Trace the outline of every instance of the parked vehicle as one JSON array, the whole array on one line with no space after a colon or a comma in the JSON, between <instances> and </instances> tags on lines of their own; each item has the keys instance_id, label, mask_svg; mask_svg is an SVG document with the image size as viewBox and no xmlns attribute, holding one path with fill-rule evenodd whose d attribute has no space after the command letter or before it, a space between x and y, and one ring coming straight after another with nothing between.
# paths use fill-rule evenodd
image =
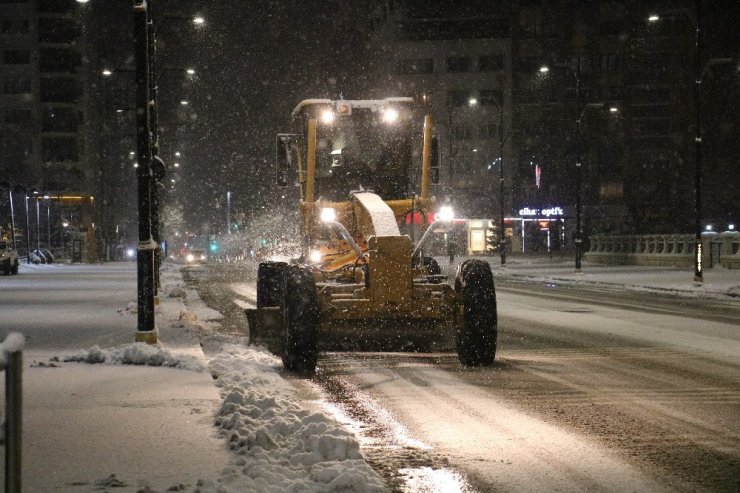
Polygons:
<instances>
[{"instance_id":1,"label":"parked vehicle","mask_svg":"<svg viewBox=\"0 0 740 493\"><path fill-rule=\"evenodd\" d=\"M55 257L52 253L48 248L41 248L40 251L44 256L46 260L46 263L50 263L48 264L54 263L55 259Z\"/></svg>"},{"instance_id":2,"label":"parked vehicle","mask_svg":"<svg viewBox=\"0 0 740 493\"><path fill-rule=\"evenodd\" d=\"M4 240L0 240L0 268L5 275L14 275L18 274L19 266L19 259L17 253L10 243Z\"/></svg>"},{"instance_id":3,"label":"parked vehicle","mask_svg":"<svg viewBox=\"0 0 740 493\"><path fill-rule=\"evenodd\" d=\"M36 249L32 251L32 255L34 255L38 257L39 261L39 263L43 264L50 263L47 259L45 254L40 250Z\"/></svg>"}]
</instances>

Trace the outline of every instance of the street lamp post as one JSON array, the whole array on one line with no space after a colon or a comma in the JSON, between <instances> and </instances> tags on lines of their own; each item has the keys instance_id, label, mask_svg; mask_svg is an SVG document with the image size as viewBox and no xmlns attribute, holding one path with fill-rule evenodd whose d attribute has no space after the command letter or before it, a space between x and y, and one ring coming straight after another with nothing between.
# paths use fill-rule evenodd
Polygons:
<instances>
[{"instance_id":1,"label":"street lamp post","mask_svg":"<svg viewBox=\"0 0 740 493\"><path fill-rule=\"evenodd\" d=\"M499 127L498 131L499 139L499 155L500 165L499 188L500 229L499 242L501 266L504 266L506 262L506 256L505 251L506 247L505 226L505 197L504 158L504 150L507 140L513 135L521 133L517 130L512 130L504 133L503 120L503 108L499 106Z\"/></svg>"},{"instance_id":2,"label":"street lamp post","mask_svg":"<svg viewBox=\"0 0 740 493\"><path fill-rule=\"evenodd\" d=\"M134 32L137 123L137 152L138 166L137 171L138 213L137 282L137 303L138 329L135 340L153 344L157 342L154 313L154 252L157 246L152 236L151 194L152 190L152 150L150 112L150 97L149 28L149 20L148 3L144 0L137 0L134 6Z\"/></svg>"},{"instance_id":3,"label":"street lamp post","mask_svg":"<svg viewBox=\"0 0 740 493\"><path fill-rule=\"evenodd\" d=\"M230 235L231 233L230 215L231 207L231 192L227 190L226 197L227 201L226 212L226 218L227 234Z\"/></svg>"},{"instance_id":4,"label":"street lamp post","mask_svg":"<svg viewBox=\"0 0 740 493\"><path fill-rule=\"evenodd\" d=\"M704 76L709 67L715 65L732 63L732 58L711 58L702 67L702 29L701 0L695 0L695 10L693 14L688 10L678 10L670 11L667 15L684 15L692 24L695 30L694 74L695 78L694 90L695 120L695 168L694 191L695 226L694 283L703 283L702 246L702 182L703 176L701 152L702 137L701 132L701 87ZM648 22L656 22L660 20L660 15L653 14L648 17Z\"/></svg>"},{"instance_id":5,"label":"street lamp post","mask_svg":"<svg viewBox=\"0 0 740 493\"><path fill-rule=\"evenodd\" d=\"M576 164L576 224L574 241L575 245L575 272L579 274L582 270L581 264L583 235L582 232L581 209L581 179L582 157L581 126L581 121L587 106L581 111L581 63L579 54L577 60L575 72L569 64L557 65L567 69L575 76L576 102ZM549 69L546 65L540 68L540 73L547 73Z\"/></svg>"},{"instance_id":6,"label":"street lamp post","mask_svg":"<svg viewBox=\"0 0 740 493\"><path fill-rule=\"evenodd\" d=\"M582 121L586 111L590 108L602 108L606 105L603 103L587 103L582 106L581 97L581 64L580 57L578 55L575 72L569 64L557 65L568 69L574 75L576 84L576 164L576 224L574 241L575 245L575 272L578 273L582 272L582 250L583 240L581 191L583 154L582 149ZM540 73L547 73L550 69L546 66L541 66ZM611 107L610 112L614 113L618 112L617 107Z\"/></svg>"},{"instance_id":7,"label":"street lamp post","mask_svg":"<svg viewBox=\"0 0 740 493\"><path fill-rule=\"evenodd\" d=\"M27 191L24 191L25 214L26 226L26 246L27 260L27 264L31 264L30 253L30 233L29 226L30 222L29 220L28 199L29 199Z\"/></svg>"}]
</instances>

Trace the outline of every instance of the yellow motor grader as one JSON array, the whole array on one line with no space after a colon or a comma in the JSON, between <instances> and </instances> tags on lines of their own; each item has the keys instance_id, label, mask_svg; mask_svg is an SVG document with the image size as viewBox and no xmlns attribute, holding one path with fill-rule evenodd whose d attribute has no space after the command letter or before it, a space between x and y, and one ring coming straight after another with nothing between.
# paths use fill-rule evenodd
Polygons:
<instances>
[{"instance_id":1,"label":"yellow motor grader","mask_svg":"<svg viewBox=\"0 0 740 493\"><path fill-rule=\"evenodd\" d=\"M448 283L435 259L423 255L433 232L449 226L452 219L451 208L437 204L430 194L432 156L436 154L431 115L425 115L421 129L419 111L411 98L388 98L380 100L303 100L292 113L296 133L277 135L276 183L282 187L293 186L300 213L301 256L291 262L261 262L258 268L257 309L246 309L250 342L269 346L281 355L286 370L307 374L314 373L321 342L333 339L348 342L344 349L360 346L378 336L396 350L409 349L406 342L416 340L431 350L445 349L444 342L453 342L463 366L492 365L497 342L497 319L494 283L489 263L474 258L459 264L453 287ZM404 229L420 221L419 239L416 243ZM421 153L421 169L412 165ZM429 217L435 218L432 222L415 220Z\"/></svg>"}]
</instances>

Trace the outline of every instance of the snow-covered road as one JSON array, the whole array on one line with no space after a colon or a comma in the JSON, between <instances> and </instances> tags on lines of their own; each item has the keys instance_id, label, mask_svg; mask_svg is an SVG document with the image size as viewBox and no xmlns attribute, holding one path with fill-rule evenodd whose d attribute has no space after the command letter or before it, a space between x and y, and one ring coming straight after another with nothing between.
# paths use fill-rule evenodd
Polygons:
<instances>
[{"instance_id":1,"label":"snow-covered road","mask_svg":"<svg viewBox=\"0 0 740 493\"><path fill-rule=\"evenodd\" d=\"M736 363L740 354L740 335L732 322L739 308L737 302L660 296L654 294L561 286L551 281L540 285L503 283L499 290L500 342L497 362L492 368L463 370L453 354L351 353L324 353L315 379L293 381L307 402L333 413L359 435L369 462L399 491L620 491L671 491L694 490L733 491L737 486L740 436L733 425L740 419L740 372ZM224 284L226 292L243 303L251 299L251 285L244 279Z\"/></svg>"}]
</instances>

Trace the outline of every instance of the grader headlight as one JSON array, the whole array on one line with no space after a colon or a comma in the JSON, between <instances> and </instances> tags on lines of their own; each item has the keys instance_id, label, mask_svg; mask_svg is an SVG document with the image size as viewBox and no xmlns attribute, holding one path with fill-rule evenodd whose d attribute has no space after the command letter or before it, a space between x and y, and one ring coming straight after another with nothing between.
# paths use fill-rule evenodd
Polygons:
<instances>
[{"instance_id":1,"label":"grader headlight","mask_svg":"<svg viewBox=\"0 0 740 493\"><path fill-rule=\"evenodd\" d=\"M322 123L326 124L330 124L334 122L335 116L334 111L330 109L326 109L321 112L320 118Z\"/></svg>"},{"instance_id":2,"label":"grader headlight","mask_svg":"<svg viewBox=\"0 0 740 493\"><path fill-rule=\"evenodd\" d=\"M322 253L318 250L311 250L309 253L309 258L310 262L315 264L319 263L322 259Z\"/></svg>"},{"instance_id":3,"label":"grader headlight","mask_svg":"<svg viewBox=\"0 0 740 493\"><path fill-rule=\"evenodd\" d=\"M336 212L334 208L321 208L320 218L321 222L326 223L332 223L336 221Z\"/></svg>"},{"instance_id":4,"label":"grader headlight","mask_svg":"<svg viewBox=\"0 0 740 493\"><path fill-rule=\"evenodd\" d=\"M386 108L383 112L382 118L385 123L390 124L394 123L398 120L399 116L398 110L391 108Z\"/></svg>"},{"instance_id":5,"label":"grader headlight","mask_svg":"<svg viewBox=\"0 0 740 493\"><path fill-rule=\"evenodd\" d=\"M442 206L438 211L436 219L446 222L451 222L454 218L454 213L453 209L449 206Z\"/></svg>"}]
</instances>

